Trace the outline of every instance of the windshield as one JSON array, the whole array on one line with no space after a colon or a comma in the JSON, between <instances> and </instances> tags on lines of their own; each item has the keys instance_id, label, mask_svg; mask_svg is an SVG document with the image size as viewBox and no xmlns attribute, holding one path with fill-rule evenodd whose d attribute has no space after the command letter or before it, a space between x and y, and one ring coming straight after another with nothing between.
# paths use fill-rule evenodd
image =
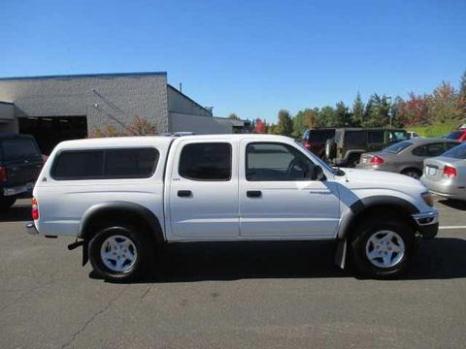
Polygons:
<instances>
[{"instance_id":1,"label":"windshield","mask_svg":"<svg viewBox=\"0 0 466 349\"><path fill-rule=\"evenodd\" d=\"M449 150L442 154L442 156L458 159L466 159L466 143L463 143Z\"/></svg>"},{"instance_id":2,"label":"windshield","mask_svg":"<svg viewBox=\"0 0 466 349\"><path fill-rule=\"evenodd\" d=\"M318 165L334 174L336 174L336 173L335 169L334 169L325 162L316 156L309 150L302 145L302 143L298 142L295 143L302 149L305 154L311 154L311 157L313 161L318 163Z\"/></svg>"},{"instance_id":3,"label":"windshield","mask_svg":"<svg viewBox=\"0 0 466 349\"><path fill-rule=\"evenodd\" d=\"M400 152L413 144L412 142L407 141L403 141L391 145L387 147L382 150L383 152L392 153L396 154Z\"/></svg>"}]
</instances>

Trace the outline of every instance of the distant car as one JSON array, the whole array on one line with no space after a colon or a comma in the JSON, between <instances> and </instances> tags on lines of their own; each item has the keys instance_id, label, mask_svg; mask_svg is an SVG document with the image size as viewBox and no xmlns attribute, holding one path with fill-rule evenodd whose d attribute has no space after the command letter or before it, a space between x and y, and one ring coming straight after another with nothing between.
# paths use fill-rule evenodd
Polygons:
<instances>
[{"instance_id":1,"label":"distant car","mask_svg":"<svg viewBox=\"0 0 466 349\"><path fill-rule=\"evenodd\" d=\"M445 138L450 139L456 140L462 142L466 142L466 129L460 129L450 132L447 136L446 134Z\"/></svg>"},{"instance_id":2,"label":"distant car","mask_svg":"<svg viewBox=\"0 0 466 349\"><path fill-rule=\"evenodd\" d=\"M10 208L15 202L18 197L23 196L31 195L34 184L43 164L42 155L36 142L32 136L12 134L0 134L0 212Z\"/></svg>"},{"instance_id":3,"label":"distant car","mask_svg":"<svg viewBox=\"0 0 466 349\"><path fill-rule=\"evenodd\" d=\"M414 131L407 131L409 139L417 138L421 137Z\"/></svg>"},{"instance_id":4,"label":"distant car","mask_svg":"<svg viewBox=\"0 0 466 349\"><path fill-rule=\"evenodd\" d=\"M327 140L335 137L335 128L319 128L317 129L309 129L304 132L303 139L303 144L305 148L309 150L313 153L321 158L323 158L325 154L325 147Z\"/></svg>"},{"instance_id":5,"label":"distant car","mask_svg":"<svg viewBox=\"0 0 466 349\"><path fill-rule=\"evenodd\" d=\"M421 177L423 169L423 161L427 158L437 156L461 143L456 141L439 138L438 139L432 138L430 139L416 138L409 140L400 142L393 144L379 152L362 154L360 162L356 168L379 170L400 173L418 179Z\"/></svg>"},{"instance_id":6,"label":"distant car","mask_svg":"<svg viewBox=\"0 0 466 349\"><path fill-rule=\"evenodd\" d=\"M466 200L466 143L463 143L451 149L438 157L428 159L424 161L424 171L421 180L426 187L433 193L444 197L453 199Z\"/></svg>"},{"instance_id":7,"label":"distant car","mask_svg":"<svg viewBox=\"0 0 466 349\"><path fill-rule=\"evenodd\" d=\"M366 152L374 151L378 151L389 145L409 138L406 130L401 129L381 128L339 128L335 130L335 138L327 140L325 152L325 159L337 166L348 167L354 167L359 163L361 155Z\"/></svg>"}]
</instances>

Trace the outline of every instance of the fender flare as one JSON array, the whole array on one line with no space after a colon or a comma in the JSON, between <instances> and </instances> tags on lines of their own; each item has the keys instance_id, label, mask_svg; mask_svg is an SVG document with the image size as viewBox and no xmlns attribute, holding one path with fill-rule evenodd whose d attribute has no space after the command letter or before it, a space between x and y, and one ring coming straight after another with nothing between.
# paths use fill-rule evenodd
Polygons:
<instances>
[{"instance_id":1,"label":"fender flare","mask_svg":"<svg viewBox=\"0 0 466 349\"><path fill-rule=\"evenodd\" d=\"M88 230L90 224L94 218L105 213L114 212L131 213L139 218L150 227L151 233L154 237L157 243L161 243L165 242L165 238L163 232L160 222L156 215L145 206L131 202L123 201L107 201L92 206L86 210L82 217L78 237L85 240L90 232Z\"/></svg>"},{"instance_id":2,"label":"fender flare","mask_svg":"<svg viewBox=\"0 0 466 349\"><path fill-rule=\"evenodd\" d=\"M388 206L400 208L404 212L409 215L419 213L419 209L414 205L408 201L404 199L393 196L377 195L379 196L373 196L361 199L357 201L350 206L350 211L341 222L340 227L338 233L338 239L345 239L352 224L357 218L361 213L370 208L378 206Z\"/></svg>"}]
</instances>

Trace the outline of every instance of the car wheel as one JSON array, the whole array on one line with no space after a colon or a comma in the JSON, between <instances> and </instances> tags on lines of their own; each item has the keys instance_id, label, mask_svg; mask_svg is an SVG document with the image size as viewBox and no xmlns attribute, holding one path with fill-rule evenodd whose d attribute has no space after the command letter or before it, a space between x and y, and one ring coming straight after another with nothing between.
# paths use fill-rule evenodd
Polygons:
<instances>
[{"instance_id":1,"label":"car wheel","mask_svg":"<svg viewBox=\"0 0 466 349\"><path fill-rule=\"evenodd\" d=\"M357 229L356 234L351 243L351 259L356 270L359 275L367 277L380 278L392 278L400 275L407 268L415 249L415 235L413 230L408 223L396 220L400 218L392 217L389 219L371 219L360 225Z\"/></svg>"},{"instance_id":2,"label":"car wheel","mask_svg":"<svg viewBox=\"0 0 466 349\"><path fill-rule=\"evenodd\" d=\"M421 171L420 171L417 169L407 169L403 171L402 170L402 175L403 174L410 177L417 179L419 179L422 175Z\"/></svg>"},{"instance_id":3,"label":"car wheel","mask_svg":"<svg viewBox=\"0 0 466 349\"><path fill-rule=\"evenodd\" d=\"M150 261L151 245L143 232L136 232L136 229L128 227L117 226L107 228L100 231L89 241L89 258L92 266L97 275L109 281L131 281L140 277Z\"/></svg>"},{"instance_id":4,"label":"car wheel","mask_svg":"<svg viewBox=\"0 0 466 349\"><path fill-rule=\"evenodd\" d=\"M8 210L11 206L13 206L16 201L16 198L12 197L1 197L0 200L0 211L4 211Z\"/></svg>"}]
</instances>

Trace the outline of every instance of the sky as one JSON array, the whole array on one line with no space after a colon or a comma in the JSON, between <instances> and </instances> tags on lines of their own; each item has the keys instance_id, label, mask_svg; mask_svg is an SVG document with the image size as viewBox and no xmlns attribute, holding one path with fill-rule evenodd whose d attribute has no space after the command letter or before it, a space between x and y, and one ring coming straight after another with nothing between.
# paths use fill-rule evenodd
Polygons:
<instances>
[{"instance_id":1,"label":"sky","mask_svg":"<svg viewBox=\"0 0 466 349\"><path fill-rule=\"evenodd\" d=\"M351 105L358 91L365 100L373 93L406 97L409 92L428 93L443 81L448 81L457 86L461 75L466 69L466 0L332 0L312 1L236 0L98 1L0 0L0 77L123 72L167 71L169 83L175 86L182 82L183 92L204 106L213 106L215 116L226 116L233 112L244 118L264 118L273 122L281 108L294 113L303 108L332 105L341 100Z\"/></svg>"}]
</instances>

